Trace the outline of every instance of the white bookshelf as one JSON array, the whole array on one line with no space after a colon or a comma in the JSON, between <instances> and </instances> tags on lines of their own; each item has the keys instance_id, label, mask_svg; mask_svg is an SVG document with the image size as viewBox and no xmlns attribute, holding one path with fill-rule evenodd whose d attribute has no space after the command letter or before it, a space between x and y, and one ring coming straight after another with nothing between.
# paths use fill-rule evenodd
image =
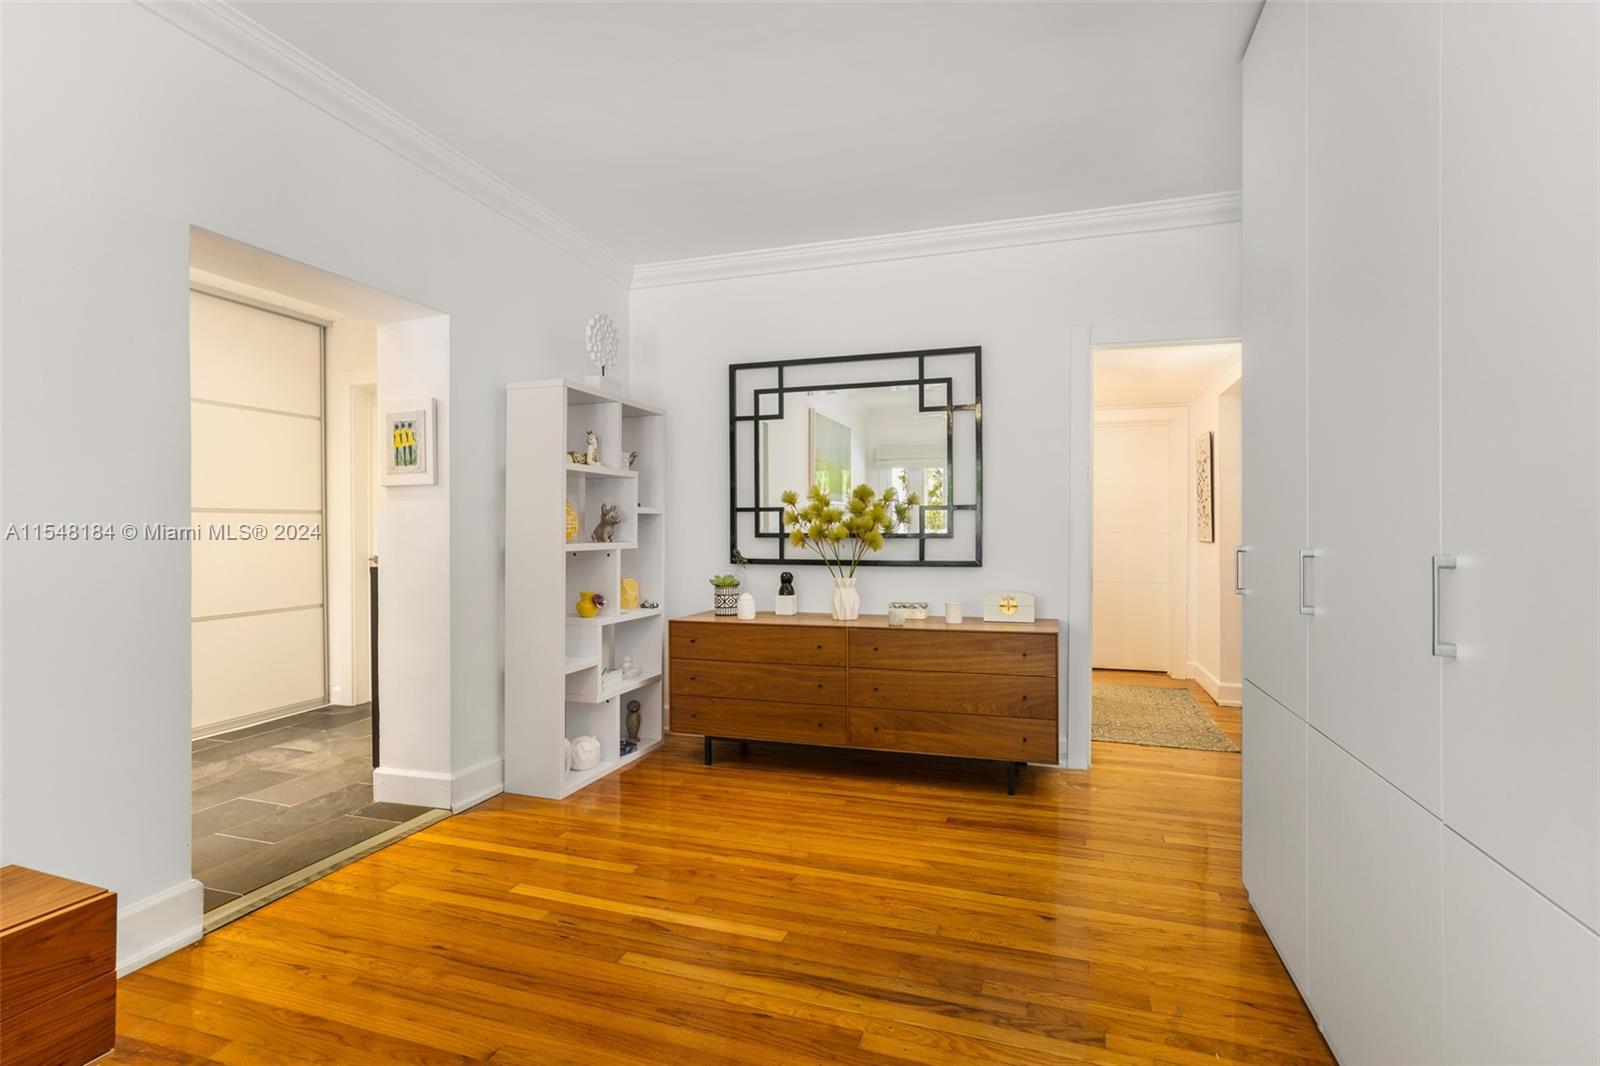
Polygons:
<instances>
[{"instance_id":1,"label":"white bookshelf","mask_svg":"<svg viewBox=\"0 0 1600 1066\"><path fill-rule=\"evenodd\" d=\"M620 590L624 576L638 581L641 600L665 604L664 412L608 392L560 380L508 385L506 435L505 779L507 792L550 798L566 797L652 751L662 741L665 620L662 608L621 611ZM562 738L595 735L603 747L600 764L592 770L568 771L564 764ZM604 502L617 506L623 516L610 544L589 541ZM640 700L642 720L638 750L622 757L626 707L630 699ZM566 452L584 450L587 430L599 434L600 466L570 463ZM575 607L581 591L601 592L607 604L595 618L578 617ZM636 678L605 680L607 670L620 668L627 655L641 671ZM565 505L570 502L580 519L572 541L565 541ZM622 468L621 456L634 449L641 453L632 470Z\"/></svg>"}]
</instances>

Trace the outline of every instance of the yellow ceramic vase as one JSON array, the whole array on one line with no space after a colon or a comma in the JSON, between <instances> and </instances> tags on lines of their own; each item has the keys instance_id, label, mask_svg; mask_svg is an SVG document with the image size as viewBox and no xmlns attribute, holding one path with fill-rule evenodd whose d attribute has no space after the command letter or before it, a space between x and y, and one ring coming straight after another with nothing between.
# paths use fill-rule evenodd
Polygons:
<instances>
[{"instance_id":1,"label":"yellow ceramic vase","mask_svg":"<svg viewBox=\"0 0 1600 1066\"><path fill-rule=\"evenodd\" d=\"M599 612L600 608L595 602L595 593L591 591L581 592L576 604L576 611L579 616L585 618L594 618Z\"/></svg>"},{"instance_id":2,"label":"yellow ceramic vase","mask_svg":"<svg viewBox=\"0 0 1600 1066\"><path fill-rule=\"evenodd\" d=\"M640 598L638 584L634 578L622 578L620 585L620 596L619 605L622 610L631 611L638 608Z\"/></svg>"}]
</instances>

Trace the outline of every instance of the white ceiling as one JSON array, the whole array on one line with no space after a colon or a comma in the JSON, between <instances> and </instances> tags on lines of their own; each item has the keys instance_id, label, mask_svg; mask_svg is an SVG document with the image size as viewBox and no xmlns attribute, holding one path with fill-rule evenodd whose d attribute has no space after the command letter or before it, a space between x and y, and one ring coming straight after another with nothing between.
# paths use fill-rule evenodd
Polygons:
<instances>
[{"instance_id":1,"label":"white ceiling","mask_svg":"<svg viewBox=\"0 0 1600 1066\"><path fill-rule=\"evenodd\" d=\"M1038 215L1232 190L1240 186L1241 104L1239 62L1260 2L867 4L838 3L315 3L251 0L236 8L636 263Z\"/></svg>"},{"instance_id":2,"label":"white ceiling","mask_svg":"<svg viewBox=\"0 0 1600 1066\"><path fill-rule=\"evenodd\" d=\"M1187 404L1218 382L1226 374L1236 379L1240 370L1241 348L1238 342L1159 347L1099 349L1094 353L1094 403L1099 407Z\"/></svg>"}]
</instances>

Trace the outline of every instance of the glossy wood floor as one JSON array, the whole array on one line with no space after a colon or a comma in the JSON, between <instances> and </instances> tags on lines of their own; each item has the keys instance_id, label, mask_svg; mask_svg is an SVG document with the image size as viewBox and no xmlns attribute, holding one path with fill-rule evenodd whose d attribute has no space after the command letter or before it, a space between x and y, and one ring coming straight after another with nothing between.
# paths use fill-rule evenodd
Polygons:
<instances>
[{"instance_id":1,"label":"glossy wood floor","mask_svg":"<svg viewBox=\"0 0 1600 1066\"><path fill-rule=\"evenodd\" d=\"M699 739L675 736L657 754L563 803L503 796L400 842L229 926L120 982L118 1061L594 1063L1319 1063L1333 1061L1246 901L1239 876L1239 755L1098 743L1090 774L1028 770L1014 799L1005 795L1001 768L878 754L757 746L720 745L717 766L702 767Z\"/></svg>"}]
</instances>

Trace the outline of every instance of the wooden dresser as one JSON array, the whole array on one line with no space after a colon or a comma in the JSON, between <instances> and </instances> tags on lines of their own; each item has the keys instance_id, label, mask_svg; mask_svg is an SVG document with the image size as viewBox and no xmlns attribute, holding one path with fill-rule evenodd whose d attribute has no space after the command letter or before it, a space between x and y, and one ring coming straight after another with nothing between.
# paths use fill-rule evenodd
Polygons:
<instances>
[{"instance_id":1,"label":"wooden dresser","mask_svg":"<svg viewBox=\"0 0 1600 1066\"><path fill-rule=\"evenodd\" d=\"M942 620L912 621L892 628L882 615L842 623L820 613L791 616L760 615L750 622L706 613L673 620L669 632L671 725L674 731L704 735L707 764L716 738L875 749L1000 761L1007 765L1008 790L1014 792L1017 768L1026 763L1053 763L1057 760L1059 627L1053 619L1026 624L971 622L948 626Z\"/></svg>"},{"instance_id":2,"label":"wooden dresser","mask_svg":"<svg viewBox=\"0 0 1600 1066\"><path fill-rule=\"evenodd\" d=\"M115 1039L116 977L116 895L106 890L11 864L0 869L0 1061L7 1066L72 1066L89 1061L111 1050Z\"/></svg>"}]
</instances>

